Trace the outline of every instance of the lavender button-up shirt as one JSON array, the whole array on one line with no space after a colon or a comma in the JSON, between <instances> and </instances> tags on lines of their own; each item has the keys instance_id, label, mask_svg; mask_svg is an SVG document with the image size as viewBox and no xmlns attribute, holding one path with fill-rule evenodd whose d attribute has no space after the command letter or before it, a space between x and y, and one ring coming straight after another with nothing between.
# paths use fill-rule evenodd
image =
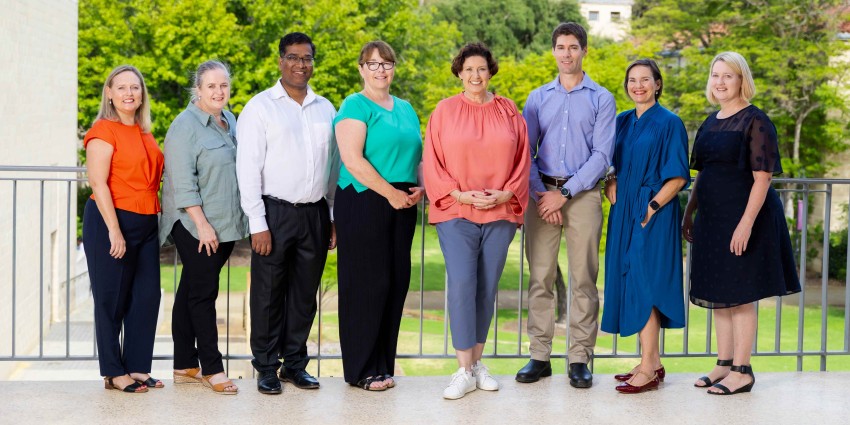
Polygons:
<instances>
[{"instance_id":1,"label":"lavender button-up shirt","mask_svg":"<svg viewBox=\"0 0 850 425\"><path fill-rule=\"evenodd\" d=\"M571 177L564 186L574 195L594 187L600 178L604 176L611 162L615 144L615 129L616 107L613 95L603 87L593 81L585 74L581 83L568 91L559 83L559 78L532 91L529 95L522 114L527 122L532 160L530 174L530 191L534 201L538 200L536 193L546 191L539 174L555 177Z\"/></svg>"}]
</instances>

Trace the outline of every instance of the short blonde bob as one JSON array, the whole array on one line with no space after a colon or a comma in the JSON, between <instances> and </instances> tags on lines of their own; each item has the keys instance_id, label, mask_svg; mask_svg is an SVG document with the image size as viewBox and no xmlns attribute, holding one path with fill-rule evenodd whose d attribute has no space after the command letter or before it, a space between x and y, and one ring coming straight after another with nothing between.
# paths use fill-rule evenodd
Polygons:
<instances>
[{"instance_id":1,"label":"short blonde bob","mask_svg":"<svg viewBox=\"0 0 850 425\"><path fill-rule=\"evenodd\" d=\"M711 62L709 70L709 78L706 86L705 93L706 97L710 104L715 105L719 103L711 91L710 83L711 79L711 73L715 64L719 61L726 63L735 73L741 77L741 87L739 95L741 98L749 102L756 94L756 89L752 73L746 61L743 56L735 52L728 51L717 54Z\"/></svg>"},{"instance_id":2,"label":"short blonde bob","mask_svg":"<svg viewBox=\"0 0 850 425\"><path fill-rule=\"evenodd\" d=\"M114 106L107 97L107 88L111 88L114 79L117 75L127 71L134 73L139 79L141 84L142 94L141 103L135 112L134 119L136 124L141 128L142 132L147 133L151 132L151 117L149 96L144 79L140 71L135 67L131 65L121 65L111 71L104 84L102 92L102 99L99 111L96 119L105 119L111 121L119 122L120 118Z\"/></svg>"}]
</instances>

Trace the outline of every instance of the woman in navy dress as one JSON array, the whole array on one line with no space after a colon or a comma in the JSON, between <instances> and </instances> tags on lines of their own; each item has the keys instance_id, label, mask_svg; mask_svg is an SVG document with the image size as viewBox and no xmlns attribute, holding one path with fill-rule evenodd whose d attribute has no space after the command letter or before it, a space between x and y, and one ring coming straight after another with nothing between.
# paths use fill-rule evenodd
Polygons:
<instances>
[{"instance_id":1,"label":"woman in navy dress","mask_svg":"<svg viewBox=\"0 0 850 425\"><path fill-rule=\"evenodd\" d=\"M641 345L641 362L631 372L614 376L621 383L615 388L621 393L637 393L658 388L665 374L659 355L659 328L684 328L684 297L682 283L682 261L679 224L681 212L676 194L689 183L687 155L687 134L681 119L656 101L662 92L662 77L655 61L643 59L634 62L627 68L624 87L635 104L635 109L621 113L616 120L616 143L613 161L616 173L607 178L604 192L612 205L609 215L605 264L605 302L601 327L603 331L627 336L638 333Z\"/></svg>"},{"instance_id":2,"label":"woman in navy dress","mask_svg":"<svg viewBox=\"0 0 850 425\"><path fill-rule=\"evenodd\" d=\"M771 186L771 176L782 173L775 127L765 113L748 102L756 94L753 78L745 59L736 52L723 52L713 59L705 94L712 105L720 104L720 110L707 118L697 132L690 167L699 171L682 223L683 237L693 244L690 299L696 305L714 310L718 358L715 368L707 375L697 380L694 385L698 387L710 387L708 393L725 395L751 391L755 381L750 362L751 351L757 326L755 301L768 297L792 294L801 290L782 204L776 192Z\"/></svg>"}]
</instances>

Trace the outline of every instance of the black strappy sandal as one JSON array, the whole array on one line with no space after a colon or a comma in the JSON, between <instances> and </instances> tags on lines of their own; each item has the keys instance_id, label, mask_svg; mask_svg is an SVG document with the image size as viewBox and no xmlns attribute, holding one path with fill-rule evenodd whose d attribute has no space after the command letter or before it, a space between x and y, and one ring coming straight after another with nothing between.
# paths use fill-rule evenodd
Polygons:
<instances>
[{"instance_id":1,"label":"black strappy sandal","mask_svg":"<svg viewBox=\"0 0 850 425\"><path fill-rule=\"evenodd\" d=\"M694 387L701 388L708 388L721 381L725 376L717 379L713 381L707 376L703 376L698 379L706 385L697 385L695 382ZM715 362L717 366L733 366L733 359L723 360L719 359Z\"/></svg>"},{"instance_id":2,"label":"black strappy sandal","mask_svg":"<svg viewBox=\"0 0 850 425\"><path fill-rule=\"evenodd\" d=\"M755 380L751 365L742 365L740 366L734 365L729 369L733 372L749 375L752 380L749 384L743 386L733 391L731 391L724 385L717 383L711 386L719 389L723 392L716 392L706 391L710 394L715 395L732 395L740 393L750 392L754 386Z\"/></svg>"},{"instance_id":3,"label":"black strappy sandal","mask_svg":"<svg viewBox=\"0 0 850 425\"><path fill-rule=\"evenodd\" d=\"M155 388L159 389L164 388L164 385L161 380L155 379L151 377L149 377L145 380L136 380L137 383L147 386L149 388Z\"/></svg>"},{"instance_id":4,"label":"black strappy sandal","mask_svg":"<svg viewBox=\"0 0 850 425\"><path fill-rule=\"evenodd\" d=\"M378 388L371 387L371 384L377 382L383 382L383 376L372 376L370 377L364 378L360 380L354 385L362 389L369 391L384 391L388 388L386 386Z\"/></svg>"},{"instance_id":5,"label":"black strappy sandal","mask_svg":"<svg viewBox=\"0 0 850 425\"><path fill-rule=\"evenodd\" d=\"M148 392L148 387L138 382L135 382L124 387L123 389L116 386L113 382L113 377L105 377L104 380L104 385L105 389L110 390L118 390L127 393L143 393Z\"/></svg>"}]
</instances>

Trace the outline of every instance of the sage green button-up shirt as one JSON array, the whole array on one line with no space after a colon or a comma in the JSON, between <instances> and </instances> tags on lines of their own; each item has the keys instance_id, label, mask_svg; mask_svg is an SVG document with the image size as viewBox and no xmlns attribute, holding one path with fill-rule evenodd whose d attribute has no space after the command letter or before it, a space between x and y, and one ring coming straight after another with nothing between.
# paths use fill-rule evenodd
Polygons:
<instances>
[{"instance_id":1,"label":"sage green button-up shirt","mask_svg":"<svg viewBox=\"0 0 850 425\"><path fill-rule=\"evenodd\" d=\"M241 208L235 165L237 143L236 138L236 118L228 111L223 111L223 117L229 128L224 129L217 125L213 117L190 102L186 109L177 116L169 128L164 143L165 169L163 175L162 202L162 213L159 224L159 242L165 244L177 219L197 239L199 238L196 226L184 208L200 205L208 221L213 226L220 243L244 239L248 234L248 221Z\"/></svg>"}]
</instances>

